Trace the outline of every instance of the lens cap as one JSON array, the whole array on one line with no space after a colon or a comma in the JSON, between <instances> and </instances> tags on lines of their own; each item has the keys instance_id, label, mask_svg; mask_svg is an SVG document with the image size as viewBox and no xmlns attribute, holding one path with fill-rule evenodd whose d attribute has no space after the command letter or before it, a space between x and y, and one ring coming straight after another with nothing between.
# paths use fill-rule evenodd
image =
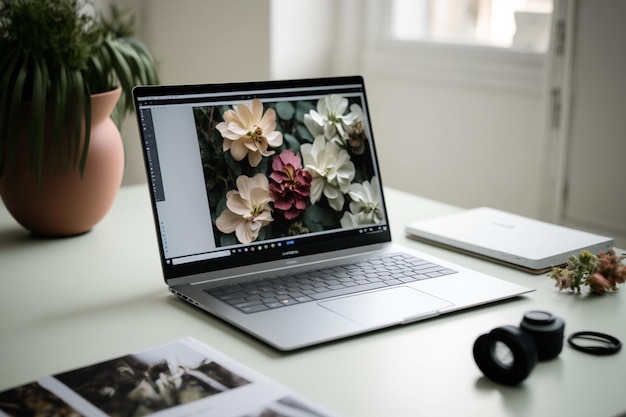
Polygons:
<instances>
[{"instance_id":1,"label":"lens cap","mask_svg":"<svg viewBox=\"0 0 626 417\"><path fill-rule=\"evenodd\" d=\"M534 311L529 311L525 313L523 317L523 321L529 324L538 325L548 325L554 323L556 317L550 313L545 311L533 310Z\"/></svg>"}]
</instances>

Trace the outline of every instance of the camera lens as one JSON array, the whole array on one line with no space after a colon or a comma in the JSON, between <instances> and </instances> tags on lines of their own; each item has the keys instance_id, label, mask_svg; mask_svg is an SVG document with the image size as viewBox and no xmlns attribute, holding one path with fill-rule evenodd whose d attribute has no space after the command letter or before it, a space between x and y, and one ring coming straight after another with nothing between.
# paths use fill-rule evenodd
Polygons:
<instances>
[{"instance_id":1,"label":"camera lens","mask_svg":"<svg viewBox=\"0 0 626 417\"><path fill-rule=\"evenodd\" d=\"M538 360L546 360L551 359L559 355L562 350L564 335L564 328L565 324L562 319L547 312L534 310L526 312L520 324L521 329L532 336L536 344Z\"/></svg>"},{"instance_id":2,"label":"camera lens","mask_svg":"<svg viewBox=\"0 0 626 417\"><path fill-rule=\"evenodd\" d=\"M511 326L503 326L479 337L474 344L473 355L476 363L485 376L498 383L509 385L514 385L524 380L531 372L537 361L537 356L532 337L527 334L517 327Z\"/></svg>"},{"instance_id":3,"label":"camera lens","mask_svg":"<svg viewBox=\"0 0 626 417\"><path fill-rule=\"evenodd\" d=\"M499 327L486 334L481 335L474 343L473 354L476 363L485 376L498 383L509 385L515 385L524 380L530 373L538 360L544 360L556 357L562 350L565 323L562 319L545 311L533 310L525 313L519 327L511 326L505 326Z\"/></svg>"}]
</instances>

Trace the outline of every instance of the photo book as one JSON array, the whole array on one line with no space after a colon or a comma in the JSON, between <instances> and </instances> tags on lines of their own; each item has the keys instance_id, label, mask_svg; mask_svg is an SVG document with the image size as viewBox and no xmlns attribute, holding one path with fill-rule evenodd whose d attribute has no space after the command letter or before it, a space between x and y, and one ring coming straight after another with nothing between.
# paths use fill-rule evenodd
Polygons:
<instances>
[{"instance_id":1,"label":"photo book","mask_svg":"<svg viewBox=\"0 0 626 417\"><path fill-rule=\"evenodd\" d=\"M109 416L114 417L169 416L270 417L330 417L334 414L307 400L267 377L244 366L193 338L184 338L173 342L147 350L50 376L0 392L0 416Z\"/></svg>"}]
</instances>

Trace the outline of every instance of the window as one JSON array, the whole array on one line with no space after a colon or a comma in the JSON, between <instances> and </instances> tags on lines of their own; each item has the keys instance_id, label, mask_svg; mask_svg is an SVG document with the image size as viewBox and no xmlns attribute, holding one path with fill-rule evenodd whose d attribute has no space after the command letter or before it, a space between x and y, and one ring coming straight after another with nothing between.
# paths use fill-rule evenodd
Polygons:
<instances>
[{"instance_id":1,"label":"window","mask_svg":"<svg viewBox=\"0 0 626 417\"><path fill-rule=\"evenodd\" d=\"M367 29L365 64L366 70L380 75L392 77L425 78L431 80L511 89L536 93L542 91L546 53L550 38L553 0L395 0L389 1L369 0L367 11Z\"/></svg>"},{"instance_id":2,"label":"window","mask_svg":"<svg viewBox=\"0 0 626 417\"><path fill-rule=\"evenodd\" d=\"M548 42L552 7L552 0L393 0L391 15L391 27L392 37L401 40L411 40L480 45L508 48L534 50L540 52L546 52Z\"/></svg>"}]
</instances>

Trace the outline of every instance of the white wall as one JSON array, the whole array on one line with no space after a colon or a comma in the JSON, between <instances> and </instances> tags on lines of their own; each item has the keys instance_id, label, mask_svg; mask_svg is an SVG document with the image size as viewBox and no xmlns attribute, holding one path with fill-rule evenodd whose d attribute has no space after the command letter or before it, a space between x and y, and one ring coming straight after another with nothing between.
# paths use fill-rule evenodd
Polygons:
<instances>
[{"instance_id":1,"label":"white wall","mask_svg":"<svg viewBox=\"0 0 626 417\"><path fill-rule=\"evenodd\" d=\"M145 41L159 61L160 73L163 83L203 83L266 79L269 75L270 53L269 0L181 0L177 1L163 0L141 0L142 31Z\"/></svg>"},{"instance_id":2,"label":"white wall","mask_svg":"<svg viewBox=\"0 0 626 417\"><path fill-rule=\"evenodd\" d=\"M377 75L366 74L369 85L369 99L384 181L388 184L413 193L465 207L487 205L531 216L535 216L540 190L540 162L537 151L542 148L542 116L540 95L512 91L452 85L426 81L420 82Z\"/></svg>"},{"instance_id":3,"label":"white wall","mask_svg":"<svg viewBox=\"0 0 626 417\"><path fill-rule=\"evenodd\" d=\"M361 74L362 69L363 23L364 13L363 0L270 0L271 14L271 79L282 79Z\"/></svg>"},{"instance_id":4,"label":"white wall","mask_svg":"<svg viewBox=\"0 0 626 417\"><path fill-rule=\"evenodd\" d=\"M299 1L287 0L271 0L271 30L271 78L276 79L302 78L319 76L328 74L330 69L330 57L334 35L332 28L334 24L334 0Z\"/></svg>"},{"instance_id":5,"label":"white wall","mask_svg":"<svg viewBox=\"0 0 626 417\"><path fill-rule=\"evenodd\" d=\"M116 0L121 6L130 8L135 14L137 22L137 35L148 47L158 62L159 73L163 84L203 83L266 79L270 77L270 0L181 0L177 1L163 0ZM126 154L124 185L146 181L136 121L134 115L125 121L122 130Z\"/></svg>"}]
</instances>

